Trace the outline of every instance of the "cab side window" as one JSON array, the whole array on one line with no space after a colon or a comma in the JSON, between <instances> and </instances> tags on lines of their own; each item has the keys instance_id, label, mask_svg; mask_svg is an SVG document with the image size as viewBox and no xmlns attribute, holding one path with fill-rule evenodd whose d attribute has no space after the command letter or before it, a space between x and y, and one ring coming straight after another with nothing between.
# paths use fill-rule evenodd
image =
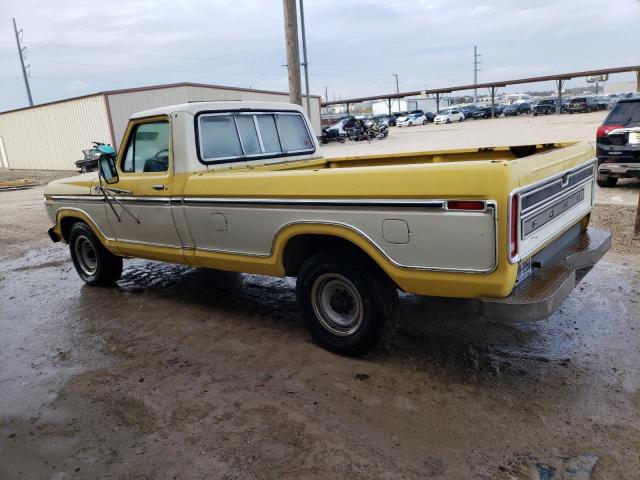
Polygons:
<instances>
[{"instance_id":1,"label":"cab side window","mask_svg":"<svg viewBox=\"0 0 640 480\"><path fill-rule=\"evenodd\" d=\"M122 166L122 171L128 173L163 172L168 171L169 157L169 136L170 130L168 121L156 121L137 125L130 136Z\"/></svg>"}]
</instances>

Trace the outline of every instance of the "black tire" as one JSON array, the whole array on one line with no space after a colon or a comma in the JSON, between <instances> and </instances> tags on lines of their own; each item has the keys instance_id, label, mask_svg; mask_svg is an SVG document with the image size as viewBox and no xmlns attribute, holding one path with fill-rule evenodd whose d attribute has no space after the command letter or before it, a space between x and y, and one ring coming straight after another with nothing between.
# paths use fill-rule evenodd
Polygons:
<instances>
[{"instance_id":1,"label":"black tire","mask_svg":"<svg viewBox=\"0 0 640 480\"><path fill-rule=\"evenodd\" d=\"M349 356L361 356L367 354L377 346L382 338L388 338L396 325L399 314L399 305L396 285L375 265L357 255L349 255L337 250L326 250L313 255L305 261L298 274L296 292L306 325L314 340L323 347L336 353ZM345 319L348 315L354 315L353 319ZM338 309L350 309L345 313Z\"/></svg>"},{"instance_id":2,"label":"black tire","mask_svg":"<svg viewBox=\"0 0 640 480\"><path fill-rule=\"evenodd\" d=\"M618 181L618 177L612 177L606 174L601 173L597 173L597 185L601 187L610 188L615 187Z\"/></svg>"},{"instance_id":3,"label":"black tire","mask_svg":"<svg viewBox=\"0 0 640 480\"><path fill-rule=\"evenodd\" d=\"M445 123L450 124L451 122L451 121L448 117Z\"/></svg>"},{"instance_id":4,"label":"black tire","mask_svg":"<svg viewBox=\"0 0 640 480\"><path fill-rule=\"evenodd\" d=\"M424 121L423 119L422 125L426 125L428 123L426 119Z\"/></svg>"},{"instance_id":5,"label":"black tire","mask_svg":"<svg viewBox=\"0 0 640 480\"><path fill-rule=\"evenodd\" d=\"M103 286L112 285L121 277L123 265L122 258L114 255L105 248L87 224L83 222L76 222L71 228L69 236L69 247L72 260L77 273L84 282L90 285L99 285Z\"/></svg>"}]
</instances>

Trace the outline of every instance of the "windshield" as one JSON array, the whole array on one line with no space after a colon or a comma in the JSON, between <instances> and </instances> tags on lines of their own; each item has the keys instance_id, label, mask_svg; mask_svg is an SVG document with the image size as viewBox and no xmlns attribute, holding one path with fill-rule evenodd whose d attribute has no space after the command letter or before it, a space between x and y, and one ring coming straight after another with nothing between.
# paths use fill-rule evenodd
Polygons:
<instances>
[{"instance_id":1,"label":"windshield","mask_svg":"<svg viewBox=\"0 0 640 480\"><path fill-rule=\"evenodd\" d=\"M624 125L628 123L640 123L640 101L633 102L617 102L604 122L606 124L620 124Z\"/></svg>"},{"instance_id":2,"label":"windshield","mask_svg":"<svg viewBox=\"0 0 640 480\"><path fill-rule=\"evenodd\" d=\"M553 100L543 100L539 102L539 105L552 105L556 102Z\"/></svg>"}]
</instances>

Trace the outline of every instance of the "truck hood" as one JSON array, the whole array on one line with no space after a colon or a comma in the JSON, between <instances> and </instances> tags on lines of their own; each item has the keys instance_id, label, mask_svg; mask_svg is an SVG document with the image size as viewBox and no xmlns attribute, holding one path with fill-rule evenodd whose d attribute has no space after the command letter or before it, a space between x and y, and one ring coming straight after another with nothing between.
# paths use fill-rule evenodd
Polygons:
<instances>
[{"instance_id":1,"label":"truck hood","mask_svg":"<svg viewBox=\"0 0 640 480\"><path fill-rule=\"evenodd\" d=\"M91 188L98 178L98 172L94 171L70 177L55 180L48 183L44 190L44 195L86 195L91 194Z\"/></svg>"}]
</instances>

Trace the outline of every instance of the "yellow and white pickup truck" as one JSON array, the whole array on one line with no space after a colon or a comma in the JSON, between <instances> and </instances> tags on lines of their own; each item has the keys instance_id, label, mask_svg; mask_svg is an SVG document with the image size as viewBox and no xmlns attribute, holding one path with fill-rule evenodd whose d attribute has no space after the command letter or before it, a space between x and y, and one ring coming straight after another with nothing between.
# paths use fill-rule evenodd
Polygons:
<instances>
[{"instance_id":1,"label":"yellow and white pickup truck","mask_svg":"<svg viewBox=\"0 0 640 480\"><path fill-rule=\"evenodd\" d=\"M307 326L316 341L332 351L350 355L366 354L390 330L398 316L398 289L420 295L471 298L481 316L502 321L530 321L546 318L561 304L581 278L610 249L611 234L587 227L594 198L595 151L589 143L498 147L323 159L302 108L292 104L226 101L182 104L142 112L132 116L117 155L102 155L97 172L51 182L45 190L46 206L53 227L48 232L53 241L68 242L73 262L81 278L89 284L115 284L122 272L122 257L139 257L200 267L266 275L297 277L297 293Z\"/></svg>"}]
</instances>

